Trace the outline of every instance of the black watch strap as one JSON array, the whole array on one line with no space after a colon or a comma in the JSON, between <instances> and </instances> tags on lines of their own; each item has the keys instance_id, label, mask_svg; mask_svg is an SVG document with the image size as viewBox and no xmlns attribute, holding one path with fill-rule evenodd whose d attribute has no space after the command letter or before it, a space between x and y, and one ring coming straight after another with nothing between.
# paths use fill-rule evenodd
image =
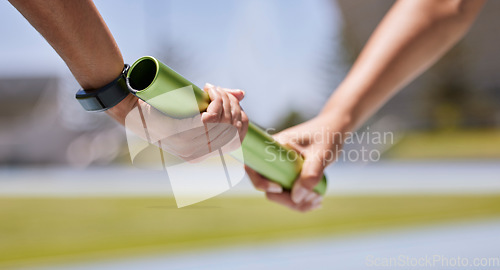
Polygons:
<instances>
[{"instance_id":1,"label":"black watch strap","mask_svg":"<svg viewBox=\"0 0 500 270\"><path fill-rule=\"evenodd\" d=\"M125 80L126 74L129 68L129 65L125 64L124 68L121 74L114 80L108 84L98 89L88 90L80 89L76 94L76 98L85 110L90 111L104 111L113 107L123 100L130 92L129 91Z\"/></svg>"}]
</instances>

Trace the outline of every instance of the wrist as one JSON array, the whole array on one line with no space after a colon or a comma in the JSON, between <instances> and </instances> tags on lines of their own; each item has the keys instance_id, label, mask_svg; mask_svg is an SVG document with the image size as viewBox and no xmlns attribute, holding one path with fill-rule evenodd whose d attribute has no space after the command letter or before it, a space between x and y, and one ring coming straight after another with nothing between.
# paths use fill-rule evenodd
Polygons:
<instances>
[{"instance_id":1,"label":"wrist","mask_svg":"<svg viewBox=\"0 0 500 270\"><path fill-rule=\"evenodd\" d=\"M371 101L372 98L369 94L373 88L371 84L357 81L352 79L348 76L332 95L320 113L324 117L330 117L333 121L338 122L343 132L353 132L371 115L374 106Z\"/></svg>"},{"instance_id":2,"label":"wrist","mask_svg":"<svg viewBox=\"0 0 500 270\"><path fill-rule=\"evenodd\" d=\"M105 112L115 120L123 125L124 125L125 121L125 119L128 113L137 106L138 102L139 99L135 96L130 93L122 100L122 101Z\"/></svg>"},{"instance_id":3,"label":"wrist","mask_svg":"<svg viewBox=\"0 0 500 270\"><path fill-rule=\"evenodd\" d=\"M104 59L100 58L94 58L87 60L76 59L75 61L79 61L78 64L72 62L68 60L67 63L71 71L75 78L83 89L98 89L106 85L118 77L122 72L125 64L120 54L117 54Z\"/></svg>"},{"instance_id":4,"label":"wrist","mask_svg":"<svg viewBox=\"0 0 500 270\"><path fill-rule=\"evenodd\" d=\"M76 94L76 98L80 103L85 110L90 111L105 111L112 108L116 106L127 97L130 95L130 92L126 82L126 74L130 65L124 65L121 73L112 81L101 87L97 89L80 89Z\"/></svg>"},{"instance_id":5,"label":"wrist","mask_svg":"<svg viewBox=\"0 0 500 270\"><path fill-rule=\"evenodd\" d=\"M318 118L327 125L329 129L337 132L343 134L350 132L352 132L355 128L356 123L352 107L346 102L341 100L341 98L336 98L334 94L329 102L328 101L328 106L324 107L317 117Z\"/></svg>"},{"instance_id":6,"label":"wrist","mask_svg":"<svg viewBox=\"0 0 500 270\"><path fill-rule=\"evenodd\" d=\"M324 153L335 153L342 148L345 139L349 136L351 129L351 116L347 113L342 113L332 110L328 110L320 113L313 119L310 127L307 132L312 131L315 144L324 149ZM332 157L325 157L326 160L333 161L335 157L331 156Z\"/></svg>"}]
</instances>

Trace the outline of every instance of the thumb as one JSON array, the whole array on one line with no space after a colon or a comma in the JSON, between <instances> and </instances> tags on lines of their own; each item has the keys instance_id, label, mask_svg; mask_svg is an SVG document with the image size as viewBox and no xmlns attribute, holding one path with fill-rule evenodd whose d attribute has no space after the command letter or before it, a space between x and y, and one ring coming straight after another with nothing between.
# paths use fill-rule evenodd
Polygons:
<instances>
[{"instance_id":1,"label":"thumb","mask_svg":"<svg viewBox=\"0 0 500 270\"><path fill-rule=\"evenodd\" d=\"M311 156L305 159L299 177L296 181L292 190L291 197L294 202L298 204L304 201L304 199L314 192L313 189L320 181L323 175L324 166L321 158L317 156Z\"/></svg>"}]
</instances>

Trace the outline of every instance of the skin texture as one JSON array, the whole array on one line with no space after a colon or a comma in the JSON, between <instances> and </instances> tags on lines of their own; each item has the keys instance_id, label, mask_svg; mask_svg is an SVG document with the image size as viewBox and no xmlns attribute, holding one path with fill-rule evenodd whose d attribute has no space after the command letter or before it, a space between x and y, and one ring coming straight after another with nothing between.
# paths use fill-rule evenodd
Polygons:
<instances>
[{"instance_id":1,"label":"skin texture","mask_svg":"<svg viewBox=\"0 0 500 270\"><path fill-rule=\"evenodd\" d=\"M225 154L240 147L248 122L246 115L242 112L239 102L244 96L243 91L226 89L207 84L204 88L211 100L206 112L181 119L170 117L146 103L142 102L133 110L127 114L125 121L125 127L141 138L186 161L197 162L214 155L219 155L219 149L224 148Z\"/></svg>"},{"instance_id":2,"label":"skin texture","mask_svg":"<svg viewBox=\"0 0 500 270\"><path fill-rule=\"evenodd\" d=\"M283 131L276 135L276 139L283 144L287 144L299 151L305 156L305 163L299 177L295 183L291 193L277 191L261 176L247 168L248 173L254 185L267 192L267 198L295 210L304 212L321 207L321 202L311 189L320 181L324 168L334 161L333 157L341 148L342 142L335 139L330 141L312 141L299 138L309 138L308 134L312 132L332 132L332 134L344 134L357 128L371 116L398 91L427 69L462 38L474 21L486 0L399 0L393 6L376 29L346 77L330 98L320 114L312 120ZM323 154L325 149L330 149L332 154L327 156Z\"/></svg>"},{"instance_id":3,"label":"skin texture","mask_svg":"<svg viewBox=\"0 0 500 270\"><path fill-rule=\"evenodd\" d=\"M94 4L91 0L70 1L66 0L10 0L10 2L50 44L65 62L80 85L85 89L97 89L109 83L119 76L124 66L124 62L120 51L114 39ZM178 142L178 148L172 150L174 154L185 157L189 151L189 160L205 155L206 151L195 152L189 147L204 145L225 145L223 134L229 126L237 129L241 141L247 131L248 119L238 103L244 98L244 91L217 87L207 84L204 89L209 93L211 102L206 112L202 113L201 120L205 125L209 125L211 130L201 136L195 136L201 134L184 134L186 139ZM153 114L156 110L130 93L124 100L114 107L106 111L108 115L123 125L127 114L133 109L138 106ZM160 121L168 121L171 119L158 119L157 115L147 115ZM206 150L211 147L201 147ZM220 123L221 127L216 126Z\"/></svg>"},{"instance_id":4,"label":"skin texture","mask_svg":"<svg viewBox=\"0 0 500 270\"><path fill-rule=\"evenodd\" d=\"M318 116L309 121L286 130L276 135L276 140L294 148L304 155L305 161L302 171L293 188L291 193L283 192L281 188L248 168L247 172L256 188L266 191L268 199L302 212L321 207L321 197L313 192L312 188L319 182L325 167L331 163L342 146L342 140L320 141L310 140L309 133L328 132L335 134L350 132L358 127L398 91L434 63L465 34L486 0L399 0L394 5L377 28L345 79L338 87ZM86 89L99 88L116 78L123 67L123 58L114 40L91 0L70 1L66 0L51 0L49 5L47 0L9 0L45 38L64 60L82 87ZM222 89L223 91L208 90L214 105L202 115L204 123L218 122L233 123L240 133L240 139L244 136L248 120L243 111L237 109L236 100L242 100L244 92ZM130 94L125 100L106 112L123 125L126 114L142 102Z\"/></svg>"}]
</instances>

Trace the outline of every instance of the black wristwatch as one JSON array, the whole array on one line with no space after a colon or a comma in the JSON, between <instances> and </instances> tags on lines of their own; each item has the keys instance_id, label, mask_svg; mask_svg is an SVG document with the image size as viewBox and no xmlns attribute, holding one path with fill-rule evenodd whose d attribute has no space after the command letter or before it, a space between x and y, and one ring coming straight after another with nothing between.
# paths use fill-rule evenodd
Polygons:
<instances>
[{"instance_id":1,"label":"black wristwatch","mask_svg":"<svg viewBox=\"0 0 500 270\"><path fill-rule=\"evenodd\" d=\"M76 94L76 98L85 110L90 111L104 111L109 109L113 107L123 100L130 92L129 91L126 82L126 75L130 65L125 64L122 73L114 80L108 84L98 89L88 90L80 89Z\"/></svg>"}]
</instances>

